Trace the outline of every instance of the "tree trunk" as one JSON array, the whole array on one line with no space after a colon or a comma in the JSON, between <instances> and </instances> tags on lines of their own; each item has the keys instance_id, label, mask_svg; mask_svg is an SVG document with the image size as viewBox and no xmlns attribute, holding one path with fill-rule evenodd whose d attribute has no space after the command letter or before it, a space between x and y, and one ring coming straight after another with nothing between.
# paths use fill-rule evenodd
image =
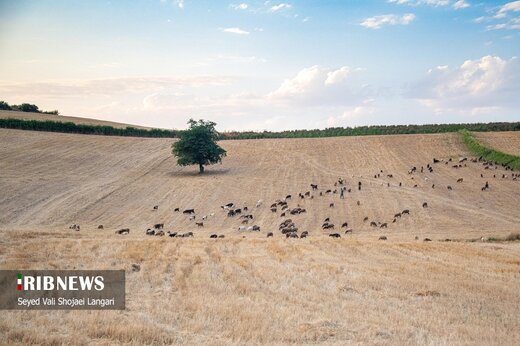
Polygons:
<instances>
[{"instance_id":1,"label":"tree trunk","mask_svg":"<svg viewBox=\"0 0 520 346\"><path fill-rule=\"evenodd\" d=\"M199 174L203 174L204 172L204 166L201 164L199 164Z\"/></svg>"}]
</instances>

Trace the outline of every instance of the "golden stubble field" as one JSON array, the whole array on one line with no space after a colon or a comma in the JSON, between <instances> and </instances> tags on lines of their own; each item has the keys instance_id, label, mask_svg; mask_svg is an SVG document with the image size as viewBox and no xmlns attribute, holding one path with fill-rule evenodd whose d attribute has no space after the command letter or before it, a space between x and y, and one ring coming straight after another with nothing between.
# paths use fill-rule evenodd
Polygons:
<instances>
[{"instance_id":1,"label":"golden stubble field","mask_svg":"<svg viewBox=\"0 0 520 346\"><path fill-rule=\"evenodd\" d=\"M125 269L127 273L127 310L122 312L73 311L31 312L2 312L0 319L0 343L81 344L272 344L493 344L520 344L520 244L516 242L470 242L466 240L520 232L520 181L513 181L502 168L486 170L479 164L470 162L458 169L443 163L434 165L434 172L407 174L411 166L426 166L434 157L445 160L469 155L457 134L279 140L224 141L220 144L229 152L222 165L209 167L206 176L198 176L196 167L178 168L170 152L171 140L106 137L0 130L0 269ZM300 229L309 231L308 239L285 239L277 229L283 218L268 209L271 202L292 193L291 208L299 204L308 212L291 217ZM261 232L239 232L240 219L227 217L219 206L229 202L248 206ZM340 200L338 194L299 200L298 193L310 190L309 183L317 183L321 190L329 189L340 176L353 191ZM165 230L194 231L194 238L149 237L143 233L155 223L165 223ZM330 239L320 226L326 216L331 218L342 238ZM187 216L172 209L195 208L198 222L203 215L209 215L200 229ZM388 222L388 229L372 228L362 220L366 215L372 221ZM410 215L392 223L393 214L410 208ZM345 236L338 226L347 220L354 233ZM128 236L115 235L114 231L125 226L132 230ZM225 239L208 239L211 233L225 234ZM69 224L81 224L81 232L69 230ZM512 136L518 144L518 135L496 133L495 137ZM491 185L489 191L480 191L486 180ZM140 271L132 272L132 264L140 265ZM362 181L362 191L357 191L357 181ZM259 199L265 201L261 207L254 207ZM269 231L274 232L274 238L265 238ZM382 234L389 240L377 241ZM446 237L457 241L443 242Z\"/></svg>"}]
</instances>

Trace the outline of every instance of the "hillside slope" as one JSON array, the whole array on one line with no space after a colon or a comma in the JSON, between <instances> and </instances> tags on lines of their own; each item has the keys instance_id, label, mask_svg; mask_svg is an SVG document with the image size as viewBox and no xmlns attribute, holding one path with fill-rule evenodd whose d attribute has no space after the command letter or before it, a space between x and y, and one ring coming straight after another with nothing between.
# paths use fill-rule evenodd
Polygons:
<instances>
[{"instance_id":1,"label":"hillside slope","mask_svg":"<svg viewBox=\"0 0 520 346\"><path fill-rule=\"evenodd\" d=\"M520 156L520 135L515 132L504 132L499 135L496 133L473 132L473 134L477 140L486 146L512 155Z\"/></svg>"},{"instance_id":2,"label":"hillside slope","mask_svg":"<svg viewBox=\"0 0 520 346\"><path fill-rule=\"evenodd\" d=\"M0 158L2 165L0 184L0 228L23 229L34 227L64 231L72 222L95 234L124 227L134 230L129 237L142 237L146 228L156 223L165 223L166 230L195 231L196 236L207 237L212 231L240 237L240 218L227 216L220 206L233 201L239 207L248 206L255 219L249 224L261 225L262 232L247 235L264 238L267 231L277 232L281 212L273 213L268 209L271 203L290 194L294 197L288 204L292 208L299 204L307 213L290 216L301 230L307 230L313 235L329 234L321 230L322 221L328 216L338 229L345 220L354 230L354 237L378 237L382 232L395 238L413 239L414 235L458 238L509 233L520 228L520 182L502 178L503 169L485 170L481 164L467 161L467 167L455 169L451 164L438 163L434 165L434 172L407 174L411 166L426 166L434 157L446 160L469 155L457 134L348 137L332 138L224 141L220 144L229 152L222 165L209 166L206 175L198 176L196 167L177 167L169 149L173 140L72 135L11 130L0 130ZM300 200L297 193L310 191L309 183L319 184L319 192L335 188L333 184L340 177L345 178L351 191L342 201L337 194L320 196L316 191L313 199ZM174 212L174 208L195 208L197 220L214 212L199 229L185 214ZM371 221L388 224L388 230L375 229L362 220L366 217ZM392 223L394 213L410 208L411 214ZM496 137L511 136L516 142L520 133L510 134L494 133ZM480 191L486 180L492 187L487 191ZM105 225L105 231L96 231L97 224ZM254 207L258 200L265 201L260 208ZM363 182L361 191L356 190L358 181ZM155 204L159 206L158 211L151 210ZM423 201L428 203L428 208L422 208ZM465 180L461 183L456 182L459 177Z\"/></svg>"},{"instance_id":3,"label":"hillside slope","mask_svg":"<svg viewBox=\"0 0 520 346\"><path fill-rule=\"evenodd\" d=\"M0 110L0 118L8 118L26 120L54 121L63 122L72 122L76 124L92 125L105 126L111 126L117 128L122 128L131 127L145 129L150 129L147 127L141 126L109 121L87 118L59 115L39 113L24 112L18 111L12 111Z\"/></svg>"}]
</instances>

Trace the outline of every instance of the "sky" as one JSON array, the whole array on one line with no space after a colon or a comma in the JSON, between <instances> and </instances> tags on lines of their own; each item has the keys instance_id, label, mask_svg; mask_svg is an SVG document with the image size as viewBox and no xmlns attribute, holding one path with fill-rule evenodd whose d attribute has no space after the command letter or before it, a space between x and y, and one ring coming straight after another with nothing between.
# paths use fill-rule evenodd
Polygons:
<instances>
[{"instance_id":1,"label":"sky","mask_svg":"<svg viewBox=\"0 0 520 346\"><path fill-rule=\"evenodd\" d=\"M255 1L145 0L78 1L74 0L0 0L0 99L12 104L34 103L44 110L58 110L64 115L87 117L154 127L184 129L189 118L213 120L220 131L310 129L343 126L510 121L520 121L520 1L436 0Z\"/></svg>"}]
</instances>

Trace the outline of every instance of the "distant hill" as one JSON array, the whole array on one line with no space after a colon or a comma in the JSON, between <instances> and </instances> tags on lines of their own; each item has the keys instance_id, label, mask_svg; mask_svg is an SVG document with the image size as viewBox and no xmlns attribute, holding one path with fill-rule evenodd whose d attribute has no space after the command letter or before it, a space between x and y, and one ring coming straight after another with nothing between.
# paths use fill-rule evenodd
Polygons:
<instances>
[{"instance_id":1,"label":"distant hill","mask_svg":"<svg viewBox=\"0 0 520 346\"><path fill-rule=\"evenodd\" d=\"M121 128L132 127L140 129L150 129L152 128L143 126L116 122L107 121L89 118L76 117L59 115L39 113L0 110L0 119L5 119L10 118L14 119L27 120L55 121L62 122L72 122L76 124L92 125L103 126L111 126L117 128Z\"/></svg>"}]
</instances>

